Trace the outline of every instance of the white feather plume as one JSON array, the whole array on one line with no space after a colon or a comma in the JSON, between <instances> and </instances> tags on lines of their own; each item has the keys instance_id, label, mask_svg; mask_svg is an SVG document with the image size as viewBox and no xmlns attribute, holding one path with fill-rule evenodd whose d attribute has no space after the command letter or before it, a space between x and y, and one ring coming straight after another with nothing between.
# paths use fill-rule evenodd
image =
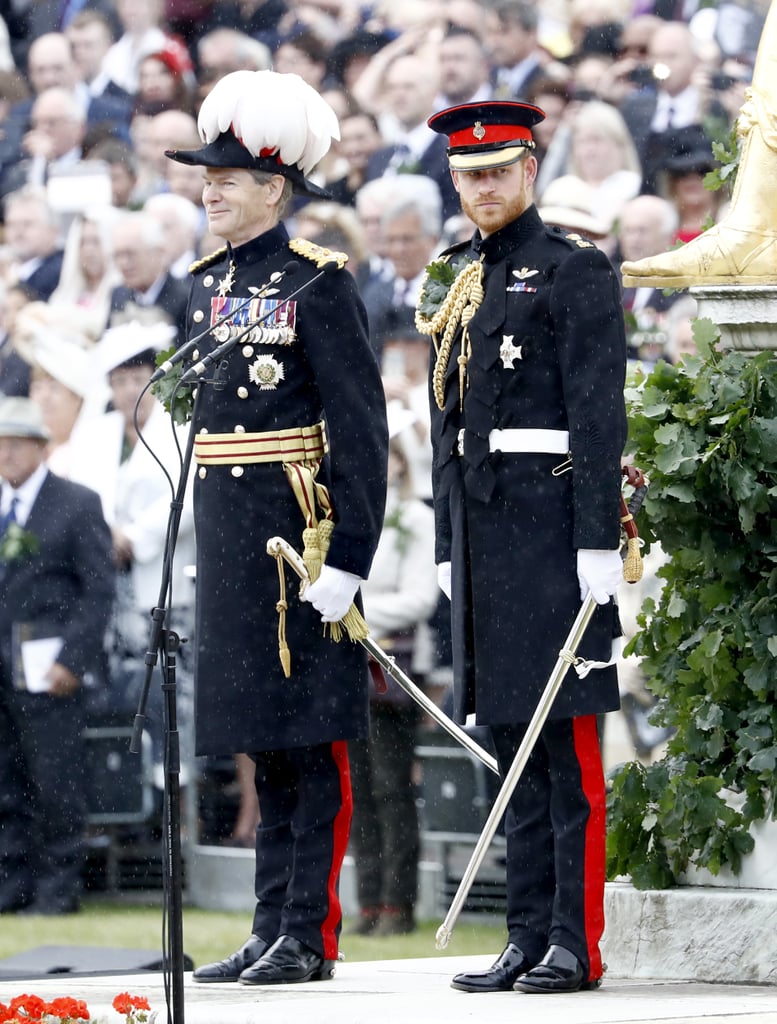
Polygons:
<instances>
[{"instance_id":1,"label":"white feather plume","mask_svg":"<svg viewBox=\"0 0 777 1024\"><path fill-rule=\"evenodd\" d=\"M339 139L339 125L334 111L319 94L298 75L263 71L235 71L221 78L204 100L199 113L198 127L201 138L206 144L212 142L223 132L230 130L255 157L264 152L277 153L284 164L297 167L307 176L329 150L332 139Z\"/></svg>"}]
</instances>

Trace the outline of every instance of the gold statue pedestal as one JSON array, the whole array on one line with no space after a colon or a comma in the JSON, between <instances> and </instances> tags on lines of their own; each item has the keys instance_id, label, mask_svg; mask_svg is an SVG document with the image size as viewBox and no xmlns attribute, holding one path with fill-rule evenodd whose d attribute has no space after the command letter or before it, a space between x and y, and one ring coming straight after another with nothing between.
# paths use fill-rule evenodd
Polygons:
<instances>
[{"instance_id":1,"label":"gold statue pedestal","mask_svg":"<svg viewBox=\"0 0 777 1024\"><path fill-rule=\"evenodd\" d=\"M710 320L719 326L721 334L719 349L733 349L752 355L764 351L777 349L777 281L774 285L695 285L689 289L689 293L698 303L697 317Z\"/></svg>"}]
</instances>

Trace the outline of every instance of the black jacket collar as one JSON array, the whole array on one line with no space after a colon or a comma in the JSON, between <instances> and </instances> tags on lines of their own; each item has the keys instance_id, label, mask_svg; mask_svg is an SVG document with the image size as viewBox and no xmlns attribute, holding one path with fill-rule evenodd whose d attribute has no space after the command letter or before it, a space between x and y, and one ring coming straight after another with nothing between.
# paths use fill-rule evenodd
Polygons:
<instances>
[{"instance_id":1,"label":"black jacket collar","mask_svg":"<svg viewBox=\"0 0 777 1024\"><path fill-rule=\"evenodd\" d=\"M530 237L538 234L544 226L535 206L531 205L523 214L502 228L485 238L481 238L477 232L474 238L472 245L475 252L479 255L483 254L486 264L495 264L506 258L517 246Z\"/></svg>"},{"instance_id":2,"label":"black jacket collar","mask_svg":"<svg viewBox=\"0 0 777 1024\"><path fill-rule=\"evenodd\" d=\"M289 238L288 232L284 223L280 222L275 226L253 239L235 248L228 244L228 258L233 259L238 266L262 262L269 257L278 253L284 246L288 244Z\"/></svg>"}]
</instances>

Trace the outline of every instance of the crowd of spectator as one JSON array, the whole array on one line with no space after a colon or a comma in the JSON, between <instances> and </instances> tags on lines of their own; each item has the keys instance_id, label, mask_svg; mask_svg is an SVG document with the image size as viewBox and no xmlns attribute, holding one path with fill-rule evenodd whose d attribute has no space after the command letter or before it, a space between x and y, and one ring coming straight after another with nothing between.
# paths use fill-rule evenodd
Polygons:
<instances>
[{"instance_id":1,"label":"crowd of spectator","mask_svg":"<svg viewBox=\"0 0 777 1024\"><path fill-rule=\"evenodd\" d=\"M127 410L151 368L136 359L133 375L105 356L113 330L144 327L146 344L132 343L134 357L158 350L185 330L188 265L223 244L208 234L201 199L201 169L166 159L165 150L198 148L197 112L213 84L229 71L270 69L298 74L323 94L339 116L342 137L311 177L333 196L330 202L296 202L287 218L292 232L348 254L370 317L372 344L382 364L389 405L412 414L404 433L405 482L415 500L430 502L430 455L426 401L427 344L415 330L413 313L426 264L446 245L470 235L473 226L461 212L448 170L445 138L426 127L429 116L447 106L497 97L536 103L547 115L536 131L540 168L535 198L547 221L592 237L615 263L659 252L694 237L719 215L723 198L702 185L714 163L711 143L728 141L750 80L767 4L762 0L723 0L710 6L691 0L375 0L2 0L0 9L0 393L39 400L51 438L50 467L103 491L103 512L112 529L117 576L126 585L159 560L168 509L158 499L151 524L146 501L133 501L126 480L106 493L99 481L113 478L137 442ZM651 289L628 289L623 299L633 359L673 358L694 312L685 305L682 318L669 317L675 298ZM444 644L423 669L430 686L446 679ZM98 439L112 423L121 442L100 465ZM138 458L131 484L141 494L157 467ZM148 599L148 584L125 600L135 618ZM116 627L123 654L143 630ZM417 644L429 653L429 634L418 629ZM159 410L143 413L151 430ZM190 597L182 578L177 594Z\"/></svg>"}]
</instances>

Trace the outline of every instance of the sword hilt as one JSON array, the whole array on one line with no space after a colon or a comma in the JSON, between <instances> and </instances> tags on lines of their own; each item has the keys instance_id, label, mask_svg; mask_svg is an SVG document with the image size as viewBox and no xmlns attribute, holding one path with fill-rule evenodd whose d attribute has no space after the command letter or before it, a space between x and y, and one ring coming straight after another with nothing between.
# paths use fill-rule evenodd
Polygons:
<instances>
[{"instance_id":1,"label":"sword hilt","mask_svg":"<svg viewBox=\"0 0 777 1024\"><path fill-rule=\"evenodd\" d=\"M641 552L641 545L636 524L635 517L642 505L648 489L648 482L643 472L636 467L625 465L622 469L622 474L627 482L635 488L627 505L622 493L620 499L621 510L620 521L626 536L626 548L624 558L624 577L628 583L637 583L643 576L643 562Z\"/></svg>"}]
</instances>

